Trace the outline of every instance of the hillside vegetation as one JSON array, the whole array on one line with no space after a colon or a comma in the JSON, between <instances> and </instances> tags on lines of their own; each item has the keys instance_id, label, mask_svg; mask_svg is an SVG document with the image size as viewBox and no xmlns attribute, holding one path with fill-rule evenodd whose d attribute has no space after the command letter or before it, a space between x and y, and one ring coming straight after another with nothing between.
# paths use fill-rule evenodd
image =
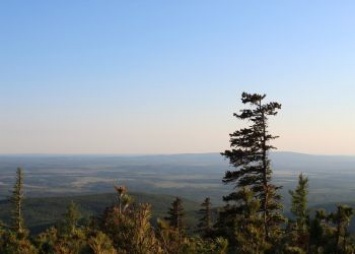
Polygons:
<instances>
[{"instance_id":1,"label":"hillside vegetation","mask_svg":"<svg viewBox=\"0 0 355 254\"><path fill-rule=\"evenodd\" d=\"M128 186L113 184L114 192L101 194L94 191L114 183L112 176L117 173L102 157L97 161L102 169L99 175L94 165L88 164L85 169L77 168L73 171L63 168L61 172L51 171L57 177L49 192L50 197L24 198L25 189L31 197L35 192L43 192L42 181L49 183L48 166L45 161L32 176L31 183L27 185L23 169L18 167L8 200L3 200L0 204L2 223L0 230L0 253L31 254L41 253L66 254L81 254L85 253L106 254L181 254L185 253L218 254L236 253L249 254L351 254L355 252L355 237L350 230L354 211L352 206L339 201L335 203L330 197L339 197L335 182L349 183L350 168L333 178L329 178L329 173L334 165L325 166L323 171L316 169L309 174L288 174L289 168L305 165L302 161L298 163L294 158L289 158L292 164L285 165L285 170L274 176L272 159L270 153L274 148L272 141L279 137L269 133L269 118L276 116L282 105L276 102L264 102L266 95L242 93L242 103L247 106L233 115L239 120L247 122L246 126L230 134L230 148L220 154L229 162L221 184L211 161L195 161L191 167L183 169L174 164L167 167L166 160L171 158L164 158L157 164L168 168L152 173L143 161L148 158L138 157L138 167L125 157L120 176L130 181L130 186L137 193L130 193ZM310 194L315 194L315 190L324 195L327 204L322 207ZM321 174L327 185L322 187L318 180L312 181L312 175ZM9 163L2 179L5 187L9 185ZM292 188L286 190L282 185L292 178L293 182ZM96 194L75 195L88 188ZM219 197L223 201L217 204L212 201L210 194L215 198ZM199 202L189 201L186 197L198 197ZM74 164L79 166L83 158L75 158ZM184 161L188 155L172 157ZM64 189L69 195L64 197L58 196ZM206 162L209 170L201 173L201 167L206 167ZM158 188L164 195L153 194ZM147 186L154 186L148 195ZM310 186L314 183L318 187L312 190ZM135 181L137 174L143 181ZM344 199L351 199L350 195Z\"/></svg>"},{"instance_id":2,"label":"hillside vegetation","mask_svg":"<svg viewBox=\"0 0 355 254\"><path fill-rule=\"evenodd\" d=\"M83 219L89 220L92 216L100 216L106 207L109 207L118 203L117 196L112 188L112 193L106 193L86 195L82 195L55 197L25 198L23 204L23 215L27 226L33 235L37 234L54 225L60 222L61 219L65 213L67 208L72 201L77 205ZM163 218L165 217L169 207L175 197L161 194L135 193L130 193L136 203L149 203L152 207L152 216L151 220L152 224L156 224L158 218ZM197 212L199 208L199 203L187 199L183 199L186 218L186 226L193 229L197 223ZM11 220L11 203L5 199L0 202L0 218L4 223L9 224Z\"/></svg>"}]
</instances>

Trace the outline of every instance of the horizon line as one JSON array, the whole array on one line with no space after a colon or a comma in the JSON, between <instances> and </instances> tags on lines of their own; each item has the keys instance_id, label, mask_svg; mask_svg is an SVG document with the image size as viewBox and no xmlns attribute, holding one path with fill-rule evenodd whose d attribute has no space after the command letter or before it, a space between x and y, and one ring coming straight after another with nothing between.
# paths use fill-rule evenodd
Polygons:
<instances>
[{"instance_id":1,"label":"horizon line","mask_svg":"<svg viewBox=\"0 0 355 254\"><path fill-rule=\"evenodd\" d=\"M192 155L215 154L221 154L221 152L183 152L179 153L0 153L0 157L10 157L14 156L14 157L18 156L29 157L33 156L34 157L45 157L56 156L54 157L61 156L67 157L74 156L98 156L96 157L105 156L118 156L123 157L146 156L164 156L187 155ZM355 157L355 154L327 154L311 153L294 151L284 150L270 151L272 153L289 153L302 155L315 156L332 156L351 157Z\"/></svg>"}]
</instances>

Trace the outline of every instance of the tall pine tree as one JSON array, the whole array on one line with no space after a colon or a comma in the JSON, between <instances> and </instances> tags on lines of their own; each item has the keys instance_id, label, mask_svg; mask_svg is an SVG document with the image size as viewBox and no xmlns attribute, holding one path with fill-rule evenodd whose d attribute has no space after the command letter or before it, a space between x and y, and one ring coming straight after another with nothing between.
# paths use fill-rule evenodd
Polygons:
<instances>
[{"instance_id":1,"label":"tall pine tree","mask_svg":"<svg viewBox=\"0 0 355 254\"><path fill-rule=\"evenodd\" d=\"M242 103L250 105L250 108L242 109L240 114L234 113L234 115L237 119L251 123L248 127L240 129L230 134L230 143L231 149L222 153L222 156L228 159L230 163L235 169L232 171L227 171L222 181L227 184L235 184L235 190L223 199L227 202L232 203L224 215L225 216L237 217L245 207L244 195L241 194L245 192L251 191L253 198L260 203L260 207L256 214L262 219L262 227L256 230L261 231L265 242L270 244L270 246L275 246L275 242L280 236L280 223L283 222L281 198L277 191L282 187L272 184L272 172L270 164L269 153L270 149L276 149L269 143L277 137L270 134L268 130L268 120L269 116L275 116L282 105L276 102L262 103L266 95L250 94L244 92L242 95ZM236 231L238 231L238 225L236 225ZM244 232L235 232L241 234Z\"/></svg>"}]
</instances>

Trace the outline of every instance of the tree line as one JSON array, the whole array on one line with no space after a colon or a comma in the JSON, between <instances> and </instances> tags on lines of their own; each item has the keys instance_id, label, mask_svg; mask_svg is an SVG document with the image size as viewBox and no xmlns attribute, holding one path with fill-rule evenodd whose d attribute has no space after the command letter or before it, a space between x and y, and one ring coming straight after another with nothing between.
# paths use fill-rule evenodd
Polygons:
<instances>
[{"instance_id":1,"label":"tree line","mask_svg":"<svg viewBox=\"0 0 355 254\"><path fill-rule=\"evenodd\" d=\"M178 197L172 202L164 218L158 218L156 222L152 223L151 205L147 203L137 203L128 192L125 186L115 186L117 202L103 211L101 215L92 217L82 224L80 210L74 202L70 203L60 222L35 236L30 235L24 221L22 212L23 194L23 171L19 168L16 172L16 180L9 200L12 205L12 216L9 225L0 224L0 253L23 254L52 254L147 254L154 253L181 254L179 253L224 254L235 253L250 254L350 254L355 252L355 238L349 231L349 225L354 212L352 207L339 204L334 212L329 213L322 208L311 214L308 208L309 179L300 173L296 189L288 191L291 198L290 219L284 215L282 197L279 192L282 187L276 184L272 178L272 171L269 153L274 147L271 142L278 137L269 133L269 117L276 116L282 105L276 102L264 102L266 95L243 93L241 98L246 107L233 115L241 122L245 123L245 127L241 128L230 134L230 149L220 153L228 160L233 169L226 171L222 181L233 187L231 193L223 197L224 207L213 207L209 197L205 198L198 213L199 221L195 231L187 230L185 222L185 213L182 199Z\"/></svg>"}]
</instances>

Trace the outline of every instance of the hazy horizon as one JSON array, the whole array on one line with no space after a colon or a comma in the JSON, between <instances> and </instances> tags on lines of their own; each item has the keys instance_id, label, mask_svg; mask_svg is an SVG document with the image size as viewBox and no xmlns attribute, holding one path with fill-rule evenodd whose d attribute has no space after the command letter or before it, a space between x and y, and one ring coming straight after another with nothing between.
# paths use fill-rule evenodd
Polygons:
<instances>
[{"instance_id":1,"label":"hazy horizon","mask_svg":"<svg viewBox=\"0 0 355 254\"><path fill-rule=\"evenodd\" d=\"M355 119L352 115L355 108L355 32L355 1L271 1L259 2L233 1L217 2L209 1L162 1L114 1L96 2L38 1L32 2L0 1L0 70L0 154L163 154L220 152L229 148L229 134L244 126L233 117L233 113L243 108L240 99L242 92L267 94L265 101L277 101L283 105L277 116L270 119L270 132L281 137L272 143L281 151L295 151L308 154L343 155L355 156Z\"/></svg>"},{"instance_id":2,"label":"hazy horizon","mask_svg":"<svg viewBox=\"0 0 355 254\"><path fill-rule=\"evenodd\" d=\"M37 157L44 156L120 156L124 157L125 156L129 157L142 156L163 156L186 155L204 155L211 154L220 155L221 151L219 152L192 152L170 153L115 153L60 153L6 153L0 153L0 156L39 156ZM275 150L270 153L274 153L295 154L309 156L313 156L336 157L355 157L355 155L351 154L327 154L309 153L293 151L285 151ZM220 158L223 158L222 154Z\"/></svg>"}]
</instances>

